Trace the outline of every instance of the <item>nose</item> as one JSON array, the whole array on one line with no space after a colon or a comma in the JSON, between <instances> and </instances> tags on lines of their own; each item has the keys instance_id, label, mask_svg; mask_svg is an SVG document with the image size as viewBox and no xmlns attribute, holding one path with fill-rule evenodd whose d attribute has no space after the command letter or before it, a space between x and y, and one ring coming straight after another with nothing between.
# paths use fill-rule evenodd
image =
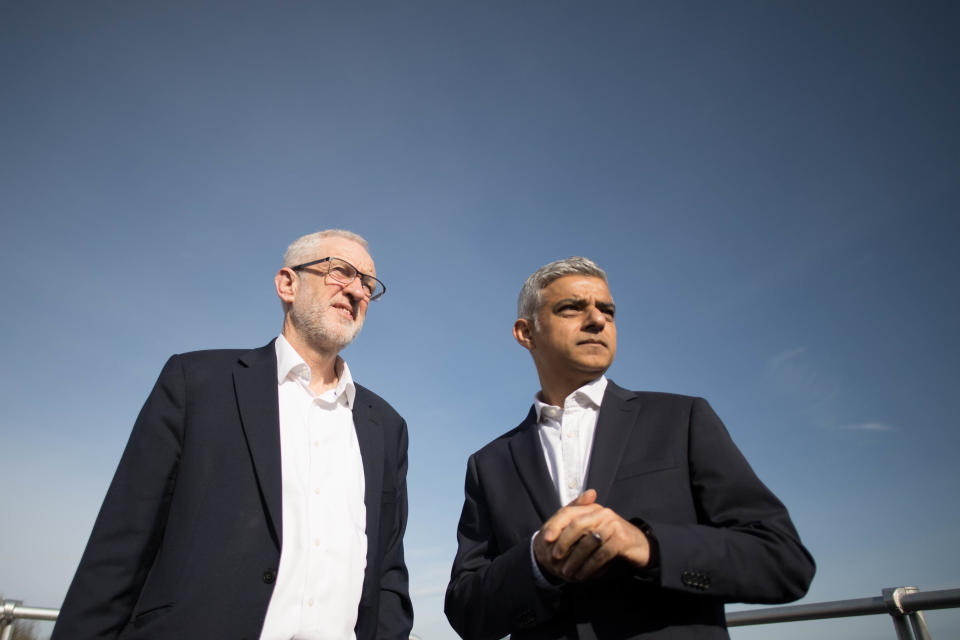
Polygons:
<instances>
[{"instance_id":1,"label":"nose","mask_svg":"<svg viewBox=\"0 0 960 640\"><path fill-rule=\"evenodd\" d=\"M358 275L348 284L343 286L343 291L354 300L358 302L366 299L367 295L361 283L361 279Z\"/></svg>"},{"instance_id":2,"label":"nose","mask_svg":"<svg viewBox=\"0 0 960 640\"><path fill-rule=\"evenodd\" d=\"M607 321L606 316L595 306L590 306L587 311L585 321L584 330L593 333L598 333L603 331Z\"/></svg>"}]
</instances>

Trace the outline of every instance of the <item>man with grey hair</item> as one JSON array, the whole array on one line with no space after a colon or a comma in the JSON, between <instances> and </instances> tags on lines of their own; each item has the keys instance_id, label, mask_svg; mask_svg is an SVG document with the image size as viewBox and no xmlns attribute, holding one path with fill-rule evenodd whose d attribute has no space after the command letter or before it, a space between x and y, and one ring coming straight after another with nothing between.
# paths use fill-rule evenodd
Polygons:
<instances>
[{"instance_id":1,"label":"man with grey hair","mask_svg":"<svg viewBox=\"0 0 960 640\"><path fill-rule=\"evenodd\" d=\"M589 259L576 257L547 264L529 277L521 290L513 337L532 354L541 388L524 422L470 456L467 466L465 500L458 528L459 545L445 599L445 612L454 629L466 640L491 640L510 634L515 638L726 638L724 602L786 602L804 595L815 571L812 557L803 546L784 506L757 478L706 401L700 398L622 389L604 376L616 353L615 307L604 271Z\"/></svg>"},{"instance_id":2,"label":"man with grey hair","mask_svg":"<svg viewBox=\"0 0 960 640\"><path fill-rule=\"evenodd\" d=\"M54 629L52 640L238 638L276 640L337 638L346 640L407 639L413 622L402 542L406 521L407 428L403 419L382 399L356 382L339 352L360 332L369 304L385 293L364 239L348 230L328 230L304 236L290 245L274 281L284 312L282 333L260 349L203 351L174 355L167 363L136 422Z\"/></svg>"}]
</instances>

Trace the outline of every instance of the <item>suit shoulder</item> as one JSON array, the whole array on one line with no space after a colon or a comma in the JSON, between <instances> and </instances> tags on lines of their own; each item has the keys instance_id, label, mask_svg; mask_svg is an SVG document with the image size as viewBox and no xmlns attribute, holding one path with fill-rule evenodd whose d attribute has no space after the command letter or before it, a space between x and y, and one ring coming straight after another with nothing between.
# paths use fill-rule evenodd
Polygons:
<instances>
[{"instance_id":1,"label":"suit shoulder","mask_svg":"<svg viewBox=\"0 0 960 640\"><path fill-rule=\"evenodd\" d=\"M608 382L607 393L618 397L623 400L636 399L646 404L650 403L664 405L688 405L699 399L695 396L665 392L649 391L639 391L629 390L621 387L612 381Z\"/></svg>"},{"instance_id":2,"label":"suit shoulder","mask_svg":"<svg viewBox=\"0 0 960 640\"><path fill-rule=\"evenodd\" d=\"M272 367L275 371L276 363L276 357L272 342L262 347L253 349L216 349L189 351L175 354L168 359L161 375L178 371L191 378L200 379L217 378L232 371L238 364L243 367Z\"/></svg>"},{"instance_id":3,"label":"suit shoulder","mask_svg":"<svg viewBox=\"0 0 960 640\"><path fill-rule=\"evenodd\" d=\"M382 416L392 421L398 422L403 420L401 415L383 398L365 386L355 383L357 393L356 398L356 402L366 402L370 408L376 411Z\"/></svg>"},{"instance_id":4,"label":"suit shoulder","mask_svg":"<svg viewBox=\"0 0 960 640\"><path fill-rule=\"evenodd\" d=\"M180 359L186 363L198 363L228 361L232 362L252 350L248 349L208 349L206 350L198 350L178 353L173 356Z\"/></svg>"},{"instance_id":5,"label":"suit shoulder","mask_svg":"<svg viewBox=\"0 0 960 640\"><path fill-rule=\"evenodd\" d=\"M177 361L186 371L226 369L231 368L247 354L251 353L252 349L211 349L178 353L172 356L168 362Z\"/></svg>"},{"instance_id":6,"label":"suit shoulder","mask_svg":"<svg viewBox=\"0 0 960 640\"><path fill-rule=\"evenodd\" d=\"M640 400L653 403L674 404L689 404L699 399L695 396L665 392L641 391L635 391L636 394Z\"/></svg>"},{"instance_id":7,"label":"suit shoulder","mask_svg":"<svg viewBox=\"0 0 960 640\"><path fill-rule=\"evenodd\" d=\"M510 441L528 427L529 417L517 426L489 442L469 456L477 459L498 458L508 452Z\"/></svg>"}]
</instances>

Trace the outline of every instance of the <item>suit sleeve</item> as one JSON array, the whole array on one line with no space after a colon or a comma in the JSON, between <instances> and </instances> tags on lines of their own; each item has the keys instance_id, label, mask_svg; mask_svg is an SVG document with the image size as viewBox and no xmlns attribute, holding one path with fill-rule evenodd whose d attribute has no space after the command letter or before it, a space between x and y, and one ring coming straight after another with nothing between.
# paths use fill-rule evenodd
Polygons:
<instances>
[{"instance_id":1,"label":"suit sleeve","mask_svg":"<svg viewBox=\"0 0 960 640\"><path fill-rule=\"evenodd\" d=\"M688 449L690 482L697 514L697 524L684 524L646 521L655 535L659 548L659 565L661 585L665 588L713 596L727 601L765 603L788 602L804 596L815 572L814 560L802 544L785 507L756 476L715 413L704 399L695 398L690 411Z\"/></svg>"},{"instance_id":2,"label":"suit sleeve","mask_svg":"<svg viewBox=\"0 0 960 640\"><path fill-rule=\"evenodd\" d=\"M408 572L405 563L402 542L406 526L408 509L406 484L408 435L406 423L401 421L399 437L396 469L392 470L396 475L396 515L390 538L387 542L383 559L383 570L381 574L377 639L394 638L398 640L406 640L409 636L413 622L413 612L408 590Z\"/></svg>"},{"instance_id":3,"label":"suit sleeve","mask_svg":"<svg viewBox=\"0 0 960 640\"><path fill-rule=\"evenodd\" d=\"M445 598L445 613L451 625L464 640L495 640L518 630L533 627L551 619L556 613L559 601L558 592L540 588L536 585L530 554L530 538L526 536L509 549L499 550L496 546L492 529L491 517L478 475L475 455L469 458L465 486L465 500L457 532L458 548Z\"/></svg>"},{"instance_id":4,"label":"suit sleeve","mask_svg":"<svg viewBox=\"0 0 960 640\"><path fill-rule=\"evenodd\" d=\"M138 417L98 516L76 573L67 594L51 638L56 640L116 638L129 620L157 551L163 531L176 478L181 449L184 424L185 391L183 370L178 355L169 359Z\"/></svg>"}]
</instances>

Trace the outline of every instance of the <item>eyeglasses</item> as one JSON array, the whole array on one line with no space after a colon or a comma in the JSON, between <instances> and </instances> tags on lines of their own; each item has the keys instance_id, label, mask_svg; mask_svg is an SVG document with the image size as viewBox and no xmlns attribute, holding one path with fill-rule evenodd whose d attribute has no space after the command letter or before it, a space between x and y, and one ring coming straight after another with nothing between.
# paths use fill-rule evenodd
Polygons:
<instances>
[{"instance_id":1,"label":"eyeglasses","mask_svg":"<svg viewBox=\"0 0 960 640\"><path fill-rule=\"evenodd\" d=\"M385 285L374 276L360 272L350 263L342 259L334 257L327 257L290 267L294 271L308 270L313 271L305 268L325 262L327 267L316 270L318 275L329 276L336 282L344 286L349 285L359 276L367 301L373 301L379 299L385 292Z\"/></svg>"}]
</instances>

